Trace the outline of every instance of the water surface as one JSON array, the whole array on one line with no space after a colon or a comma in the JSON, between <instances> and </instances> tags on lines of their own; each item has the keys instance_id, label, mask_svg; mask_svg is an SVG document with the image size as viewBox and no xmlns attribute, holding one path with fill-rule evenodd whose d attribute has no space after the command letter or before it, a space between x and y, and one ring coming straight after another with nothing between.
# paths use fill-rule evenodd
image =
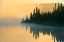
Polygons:
<instances>
[{"instance_id":1,"label":"water surface","mask_svg":"<svg viewBox=\"0 0 64 42\"><path fill-rule=\"evenodd\" d=\"M3 24L2 22L0 25L0 42L64 42L64 27L58 26L50 26L40 25L32 23L33 24L27 23L14 23L8 22L7 24L5 23ZM4 25L1 25L2 24Z\"/></svg>"}]
</instances>

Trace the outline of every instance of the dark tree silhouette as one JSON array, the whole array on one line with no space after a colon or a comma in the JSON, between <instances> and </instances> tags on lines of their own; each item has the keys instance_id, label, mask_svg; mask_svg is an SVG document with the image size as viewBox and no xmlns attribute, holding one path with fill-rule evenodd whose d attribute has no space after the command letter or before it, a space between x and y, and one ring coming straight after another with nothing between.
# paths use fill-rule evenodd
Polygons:
<instances>
[{"instance_id":1,"label":"dark tree silhouette","mask_svg":"<svg viewBox=\"0 0 64 42\"><path fill-rule=\"evenodd\" d=\"M32 13L30 13L30 21L34 21L32 19L32 16L33 18Z\"/></svg>"},{"instance_id":2,"label":"dark tree silhouette","mask_svg":"<svg viewBox=\"0 0 64 42\"><path fill-rule=\"evenodd\" d=\"M44 12L40 13L40 8L39 10L37 6L35 10L34 8L33 15L31 12L30 15L30 19L29 21L28 16L25 21L25 22L29 22L40 23L44 23L42 24L47 23L51 24L49 23L56 24L64 24L64 6L62 6L62 3L58 3L58 7L56 6L56 2L54 8L53 6L53 11L52 12L48 11L49 12ZM56 9L56 7L57 7L57 8Z\"/></svg>"}]
</instances>

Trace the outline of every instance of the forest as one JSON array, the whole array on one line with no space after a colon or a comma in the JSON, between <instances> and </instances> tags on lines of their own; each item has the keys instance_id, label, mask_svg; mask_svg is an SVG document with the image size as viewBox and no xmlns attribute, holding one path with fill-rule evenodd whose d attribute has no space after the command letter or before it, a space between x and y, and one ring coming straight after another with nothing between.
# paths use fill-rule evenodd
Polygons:
<instances>
[{"instance_id":1,"label":"forest","mask_svg":"<svg viewBox=\"0 0 64 42\"><path fill-rule=\"evenodd\" d=\"M52 12L48 11L49 12L43 12L43 10L40 14L40 10L37 6L36 9L34 9L33 13L30 13L30 17L29 19L27 15L25 20L23 17L22 22L37 23L42 24L55 25L64 25L64 5L63 7L62 3L58 3L58 7L56 9L56 2L54 8L53 6L53 11Z\"/></svg>"}]
</instances>

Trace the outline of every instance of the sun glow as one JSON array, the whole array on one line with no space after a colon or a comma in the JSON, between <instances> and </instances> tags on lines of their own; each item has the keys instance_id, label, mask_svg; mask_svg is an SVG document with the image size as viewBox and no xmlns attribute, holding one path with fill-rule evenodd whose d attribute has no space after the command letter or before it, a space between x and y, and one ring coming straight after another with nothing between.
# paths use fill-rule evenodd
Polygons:
<instances>
[{"instance_id":1,"label":"sun glow","mask_svg":"<svg viewBox=\"0 0 64 42\"><path fill-rule=\"evenodd\" d=\"M31 5L30 7L28 4L39 4L43 3L41 4L46 3L59 3L57 2L62 3L60 2L64 3L64 0L0 0L0 19L3 18L1 19L8 18L6 19L16 18L20 18L27 17L25 16L31 13L29 12L32 12L35 7L35 5L33 6ZM41 7L42 7L42 6L38 6ZM26 4L28 5L25 5ZM43 6L43 7L44 7L45 6ZM43 10L44 10L44 9L43 8ZM45 8L45 10L46 10L46 9Z\"/></svg>"}]
</instances>

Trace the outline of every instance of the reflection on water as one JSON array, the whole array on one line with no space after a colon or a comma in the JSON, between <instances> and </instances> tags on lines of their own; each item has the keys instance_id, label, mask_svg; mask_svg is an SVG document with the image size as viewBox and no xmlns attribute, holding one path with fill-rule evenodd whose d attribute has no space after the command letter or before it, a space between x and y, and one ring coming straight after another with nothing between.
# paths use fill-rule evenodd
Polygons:
<instances>
[{"instance_id":1,"label":"reflection on water","mask_svg":"<svg viewBox=\"0 0 64 42\"><path fill-rule=\"evenodd\" d=\"M1 26L0 29L0 42L64 42L64 27L59 27L61 26L57 27L59 26L48 26L42 25L32 24L28 24L28 26L26 22L26 24L24 23L17 25L12 25L6 26L8 25L4 26Z\"/></svg>"}]
</instances>

